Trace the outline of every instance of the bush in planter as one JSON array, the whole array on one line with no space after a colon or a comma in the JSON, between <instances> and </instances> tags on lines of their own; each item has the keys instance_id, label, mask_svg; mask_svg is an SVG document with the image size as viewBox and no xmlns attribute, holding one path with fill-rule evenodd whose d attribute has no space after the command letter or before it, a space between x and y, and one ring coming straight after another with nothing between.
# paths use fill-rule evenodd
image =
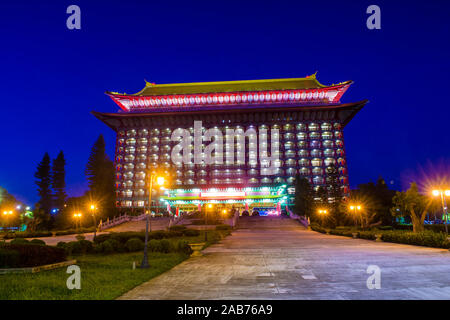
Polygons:
<instances>
[{"instance_id":1,"label":"bush in planter","mask_svg":"<svg viewBox=\"0 0 450 320\"><path fill-rule=\"evenodd\" d=\"M14 268L18 266L19 264L20 255L19 251L0 248L0 268Z\"/></svg>"},{"instance_id":2,"label":"bush in planter","mask_svg":"<svg viewBox=\"0 0 450 320\"><path fill-rule=\"evenodd\" d=\"M144 243L141 239L137 238L132 238L128 240L125 245L126 249L130 252L142 251L144 248ZM156 240L150 240L153 241L158 241Z\"/></svg>"},{"instance_id":3,"label":"bush in planter","mask_svg":"<svg viewBox=\"0 0 450 320\"><path fill-rule=\"evenodd\" d=\"M43 245L45 246L46 244L43 240L37 239L32 239L30 242L30 244Z\"/></svg>"}]
</instances>

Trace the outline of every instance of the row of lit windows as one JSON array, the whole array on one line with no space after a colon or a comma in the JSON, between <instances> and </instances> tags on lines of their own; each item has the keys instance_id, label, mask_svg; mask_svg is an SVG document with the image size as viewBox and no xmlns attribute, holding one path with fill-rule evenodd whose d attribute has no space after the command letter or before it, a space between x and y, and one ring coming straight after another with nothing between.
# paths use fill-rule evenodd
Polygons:
<instances>
[{"instance_id":1,"label":"row of lit windows","mask_svg":"<svg viewBox=\"0 0 450 320\"><path fill-rule=\"evenodd\" d=\"M337 160L334 158L327 158L323 159L319 158L307 159L308 158L303 158L298 161L294 159L288 159L285 161L280 161L282 160L275 161L275 166L278 167L288 166L289 167L294 167L298 164L301 167L306 167L310 166L315 167L320 167L323 165L328 166L337 164L343 167L346 163L344 158L338 158ZM123 168L128 171L133 171L134 167L133 163L128 163L123 166L122 164L116 164L116 170L120 171ZM159 163L152 163L151 166L152 168L156 168L161 165L164 167L168 168L172 166L170 162L165 162L161 164ZM262 161L260 166L263 168L269 166L268 162ZM249 165L257 166L259 162L255 161L249 161ZM139 169L144 169L141 165ZM143 174L145 172L139 172Z\"/></svg>"},{"instance_id":2,"label":"row of lit windows","mask_svg":"<svg viewBox=\"0 0 450 320\"><path fill-rule=\"evenodd\" d=\"M334 137L338 138L342 138L342 132L338 131L333 132L328 131L320 133L318 132L313 132L309 133L309 135L303 132L300 132L296 134L292 133L287 133L281 136L283 138L286 140L293 140L297 137L297 140L306 140L309 136L309 139L325 139L323 140L331 139ZM149 140L146 138L140 138L137 140L134 138L126 139L118 139L119 147L125 144L128 146L134 146L137 144L141 146L144 146L148 144L159 144L159 142L166 143L173 142L170 137L165 137L161 139L154 137ZM222 139L226 142L234 137L227 135ZM270 137L266 134L264 135L260 135L260 138L266 138ZM279 134L274 134L273 137L275 138L279 138ZM256 138L255 134L250 136L253 138Z\"/></svg>"},{"instance_id":3,"label":"row of lit windows","mask_svg":"<svg viewBox=\"0 0 450 320\"><path fill-rule=\"evenodd\" d=\"M244 183L255 184L287 183L291 184L295 181L295 177L290 177L286 179L281 177L273 178L264 177L260 179L255 178L251 178L247 180L240 178L235 179L225 178L220 179L216 178L209 181L210 184L240 184ZM131 197L135 196L140 197L146 196L147 191L143 189L126 189L118 192L121 197ZM175 182L176 185L205 185L209 182L205 179L193 180L195 179L188 179L184 180L178 179ZM322 185L326 183L326 178L322 176L315 176L308 179L311 184L316 185ZM344 185L348 183L348 179L344 176L340 176L339 179L340 183Z\"/></svg>"},{"instance_id":4,"label":"row of lit windows","mask_svg":"<svg viewBox=\"0 0 450 320\"><path fill-rule=\"evenodd\" d=\"M293 131L294 129L298 131L318 131L320 130L325 131L329 131L333 129L340 130L342 127L340 123L336 123L332 124L330 123L324 122L322 123L299 123L295 124L288 123L283 125L275 124L270 126L263 124L258 126L258 129L263 129L267 130L271 129L275 129L287 131ZM151 136L166 135L170 135L174 129L168 128L161 129L155 128L149 130L144 128L138 130L132 129L126 131L121 129L118 133L119 137L133 137L137 136L142 137ZM238 125L233 128L225 127L213 127L224 132L228 129L240 129L244 130L243 126ZM192 127L186 128L190 133L194 133L195 129ZM202 133L207 130L204 126L201 129ZM254 125L246 128L249 129L255 129Z\"/></svg>"},{"instance_id":5,"label":"row of lit windows","mask_svg":"<svg viewBox=\"0 0 450 320\"><path fill-rule=\"evenodd\" d=\"M284 156L290 158L295 157L298 153L298 156L303 157L309 157L307 156L316 157L321 157L323 153L323 155L328 157L332 157L336 155L343 157L344 153L344 149L338 149L336 150L332 149L324 149L326 150L315 149L309 150L305 149L301 149L296 152L293 150L289 150L284 153ZM170 160L170 153L166 153L161 155L157 154L149 154L149 161L157 161L158 159L165 160ZM133 155L130 154L125 156L119 155L115 158L117 163L123 162L124 158L126 162L132 162L137 158ZM225 156L232 155L228 152L225 152ZM282 157L283 153L282 152L276 153L277 154ZM240 152L236 151L234 154L240 155ZM250 153L245 153L247 157ZM142 162L141 165L146 166ZM140 154L138 157L142 158ZM146 155L144 159L146 159Z\"/></svg>"},{"instance_id":6,"label":"row of lit windows","mask_svg":"<svg viewBox=\"0 0 450 320\"><path fill-rule=\"evenodd\" d=\"M148 151L153 152L157 152L160 150L155 146L149 149L145 146L141 146L137 148L133 146L127 146L126 148L120 147L116 150L119 155L125 151L126 154L133 154L137 152L141 154L146 154ZM308 144L312 148L333 148L335 144L337 147L342 148L343 146L343 140L337 140L334 142L331 140L324 140L321 144L321 142L317 140L313 140ZM305 141L301 141L296 144L296 143L289 141L283 144L285 150L289 150L299 148L303 148L308 145ZM266 146L268 152L272 148L279 148L276 143L273 143L272 146L267 146L267 144L262 143L262 147ZM164 151L170 151L170 146L163 146L162 149ZM194 149L194 145L191 145L190 150ZM226 151L226 146L222 149ZM235 150L235 152L239 152L239 150ZM219 146L216 143L215 146Z\"/></svg>"}]
</instances>

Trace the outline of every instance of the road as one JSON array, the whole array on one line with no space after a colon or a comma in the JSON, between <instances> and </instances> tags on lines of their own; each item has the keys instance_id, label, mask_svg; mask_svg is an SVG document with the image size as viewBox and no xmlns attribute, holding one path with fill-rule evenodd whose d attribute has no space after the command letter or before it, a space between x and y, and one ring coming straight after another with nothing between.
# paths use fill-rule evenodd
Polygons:
<instances>
[{"instance_id":1,"label":"road","mask_svg":"<svg viewBox=\"0 0 450 320\"><path fill-rule=\"evenodd\" d=\"M237 230L223 241L204 250L204 256L189 259L167 272L137 287L124 295L119 299L296 299L450 299L450 252L447 250L363 240L322 234L307 230L295 221L285 218L246 217L241 218ZM378 266L381 271L380 278L381 289L368 289L367 284L368 275L367 268L371 265Z\"/></svg>"}]
</instances>

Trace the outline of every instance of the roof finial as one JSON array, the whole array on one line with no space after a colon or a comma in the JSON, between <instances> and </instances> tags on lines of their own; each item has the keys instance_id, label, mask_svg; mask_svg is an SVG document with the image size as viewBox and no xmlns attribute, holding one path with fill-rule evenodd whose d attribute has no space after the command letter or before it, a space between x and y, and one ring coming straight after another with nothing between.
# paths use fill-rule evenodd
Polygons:
<instances>
[{"instance_id":1,"label":"roof finial","mask_svg":"<svg viewBox=\"0 0 450 320\"><path fill-rule=\"evenodd\" d=\"M316 73L306 76L306 78L311 78L315 79L316 77L316 75L318 71L314 72Z\"/></svg>"},{"instance_id":2,"label":"roof finial","mask_svg":"<svg viewBox=\"0 0 450 320\"><path fill-rule=\"evenodd\" d=\"M155 85L155 83L148 82L144 77L145 84L146 82L146 87L149 87Z\"/></svg>"}]
</instances>

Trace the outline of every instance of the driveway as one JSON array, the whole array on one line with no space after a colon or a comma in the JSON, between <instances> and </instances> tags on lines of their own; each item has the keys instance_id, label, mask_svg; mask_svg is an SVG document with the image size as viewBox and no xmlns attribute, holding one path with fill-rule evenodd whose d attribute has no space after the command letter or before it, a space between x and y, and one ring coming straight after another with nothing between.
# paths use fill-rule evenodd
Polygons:
<instances>
[{"instance_id":1,"label":"driveway","mask_svg":"<svg viewBox=\"0 0 450 320\"><path fill-rule=\"evenodd\" d=\"M204 256L189 259L165 273L131 290L118 299L368 299L450 299L450 252L446 250L371 241L322 234L307 230L295 221L285 218L246 217L240 219L238 229L218 244L211 246L203 251ZM367 278L373 274L367 274L367 267L375 264L381 271L381 289L367 289Z\"/></svg>"}]
</instances>

